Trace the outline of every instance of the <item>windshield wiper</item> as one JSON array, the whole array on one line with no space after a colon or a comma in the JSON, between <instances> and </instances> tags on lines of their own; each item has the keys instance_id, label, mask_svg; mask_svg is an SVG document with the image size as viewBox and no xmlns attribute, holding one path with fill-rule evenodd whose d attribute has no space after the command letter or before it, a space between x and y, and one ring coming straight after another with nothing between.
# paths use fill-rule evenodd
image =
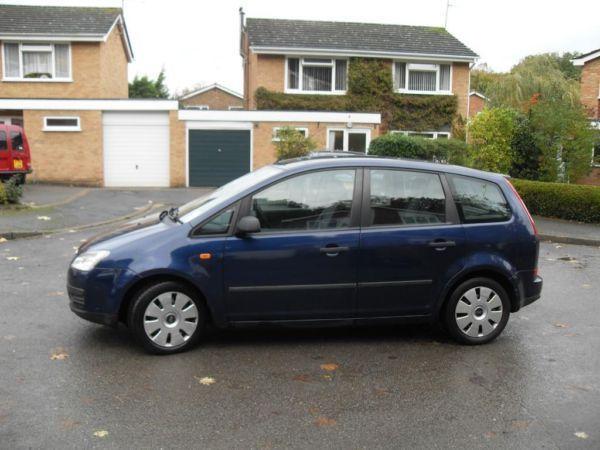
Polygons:
<instances>
[{"instance_id":1,"label":"windshield wiper","mask_svg":"<svg viewBox=\"0 0 600 450\"><path fill-rule=\"evenodd\" d=\"M168 210L164 210L160 213L159 218L161 222L165 217L169 217L173 222L182 224L183 223L179 218L179 208L173 207Z\"/></svg>"}]
</instances>

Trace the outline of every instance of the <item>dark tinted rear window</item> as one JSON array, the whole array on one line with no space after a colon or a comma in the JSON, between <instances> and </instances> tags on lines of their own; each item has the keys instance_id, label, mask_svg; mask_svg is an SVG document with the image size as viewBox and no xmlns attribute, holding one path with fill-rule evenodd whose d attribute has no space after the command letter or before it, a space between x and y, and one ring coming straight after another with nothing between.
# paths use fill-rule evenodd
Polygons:
<instances>
[{"instance_id":1,"label":"dark tinted rear window","mask_svg":"<svg viewBox=\"0 0 600 450\"><path fill-rule=\"evenodd\" d=\"M23 150L23 141L21 132L15 131L11 131L10 134L12 150L15 151L19 150L17 151Z\"/></svg>"},{"instance_id":2,"label":"dark tinted rear window","mask_svg":"<svg viewBox=\"0 0 600 450\"><path fill-rule=\"evenodd\" d=\"M0 131L0 151L5 150L7 150L7 139L6 132L4 131Z\"/></svg>"},{"instance_id":3,"label":"dark tinted rear window","mask_svg":"<svg viewBox=\"0 0 600 450\"><path fill-rule=\"evenodd\" d=\"M497 222L509 220L511 216L511 211L505 197L499 187L494 183L476 178L453 175L447 175L452 183L454 200L461 218L464 223L474 223Z\"/></svg>"}]
</instances>

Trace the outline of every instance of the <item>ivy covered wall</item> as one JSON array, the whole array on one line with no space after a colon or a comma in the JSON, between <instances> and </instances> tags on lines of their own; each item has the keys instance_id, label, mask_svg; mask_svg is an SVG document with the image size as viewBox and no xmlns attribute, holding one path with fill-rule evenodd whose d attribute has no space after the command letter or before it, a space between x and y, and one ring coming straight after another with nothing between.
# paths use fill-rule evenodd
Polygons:
<instances>
[{"instance_id":1,"label":"ivy covered wall","mask_svg":"<svg viewBox=\"0 0 600 450\"><path fill-rule=\"evenodd\" d=\"M457 108L457 98L453 95L415 95L394 93L393 86L391 65L389 60L358 58L350 58L348 70L348 89L346 95L290 94L270 91L262 87L258 88L255 93L257 109L266 110L294 110L379 112L382 116L381 131L385 132L390 129L421 131L439 130L461 120L456 116Z\"/></svg>"}]
</instances>

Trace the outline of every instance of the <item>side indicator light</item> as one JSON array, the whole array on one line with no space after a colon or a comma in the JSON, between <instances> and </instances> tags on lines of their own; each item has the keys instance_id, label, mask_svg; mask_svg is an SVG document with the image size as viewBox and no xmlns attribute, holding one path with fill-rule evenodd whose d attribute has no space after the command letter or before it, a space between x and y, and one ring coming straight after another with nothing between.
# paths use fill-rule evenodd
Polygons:
<instances>
[{"instance_id":1,"label":"side indicator light","mask_svg":"<svg viewBox=\"0 0 600 450\"><path fill-rule=\"evenodd\" d=\"M199 256L200 260L210 260L212 258L212 254L210 253L200 253Z\"/></svg>"}]
</instances>

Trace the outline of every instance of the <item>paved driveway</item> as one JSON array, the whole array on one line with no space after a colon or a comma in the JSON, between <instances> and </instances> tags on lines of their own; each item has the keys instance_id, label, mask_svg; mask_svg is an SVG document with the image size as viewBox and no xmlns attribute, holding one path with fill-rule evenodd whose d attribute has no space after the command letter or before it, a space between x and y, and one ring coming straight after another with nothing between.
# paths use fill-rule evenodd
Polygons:
<instances>
[{"instance_id":1,"label":"paved driveway","mask_svg":"<svg viewBox=\"0 0 600 450\"><path fill-rule=\"evenodd\" d=\"M65 292L65 270L75 247L90 231L0 243L0 437L1 448L249 448L370 448L397 447L444 448L600 448L600 323L598 319L600 282L600 249L591 247L542 244L540 270L545 279L544 298L512 317L503 335L489 346L459 347L431 327L348 328L304 330L258 330L212 333L200 347L186 353L167 357L148 356L134 345L125 328L115 330L84 322L69 312Z\"/></svg>"}]
</instances>

